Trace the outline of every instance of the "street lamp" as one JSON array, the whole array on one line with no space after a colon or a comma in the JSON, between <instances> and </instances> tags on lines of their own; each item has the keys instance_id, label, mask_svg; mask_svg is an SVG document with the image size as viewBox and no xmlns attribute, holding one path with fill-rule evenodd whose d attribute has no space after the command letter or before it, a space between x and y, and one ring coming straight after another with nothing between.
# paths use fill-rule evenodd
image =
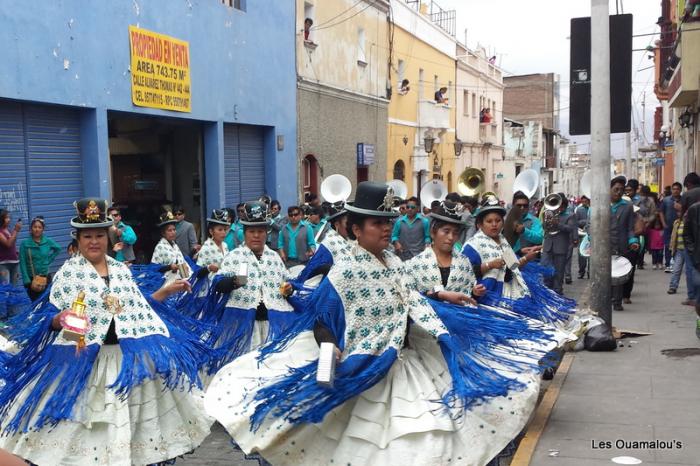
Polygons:
<instances>
[{"instance_id":1,"label":"street lamp","mask_svg":"<svg viewBox=\"0 0 700 466\"><path fill-rule=\"evenodd\" d=\"M456 138L454 145L455 158L456 157L460 157L463 148L463 144L461 140L457 139Z\"/></svg>"},{"instance_id":2,"label":"street lamp","mask_svg":"<svg viewBox=\"0 0 700 466\"><path fill-rule=\"evenodd\" d=\"M435 139L432 135L428 134L428 135L424 137L424 148L427 153L431 153L433 150L434 143Z\"/></svg>"}]
</instances>

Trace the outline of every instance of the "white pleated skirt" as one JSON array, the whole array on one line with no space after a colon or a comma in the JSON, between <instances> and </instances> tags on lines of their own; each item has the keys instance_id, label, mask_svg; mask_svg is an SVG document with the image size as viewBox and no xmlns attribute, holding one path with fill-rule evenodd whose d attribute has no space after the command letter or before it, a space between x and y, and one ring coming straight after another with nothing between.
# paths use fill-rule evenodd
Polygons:
<instances>
[{"instance_id":1,"label":"white pleated skirt","mask_svg":"<svg viewBox=\"0 0 700 466\"><path fill-rule=\"evenodd\" d=\"M194 387L191 391L166 389L160 377L133 388L126 399L121 399L108 387L116 380L121 366L122 354L119 345L105 345L100 348L86 388L76 402L73 413L73 420L61 422L54 427L45 427L38 431L0 436L0 446L16 455L40 466L49 465L144 465L164 461L187 453L198 447L208 435L213 421L205 412L203 404L203 393ZM22 404L29 390L25 389L15 402L6 419L11 419ZM52 386L49 391L61 390L61 386ZM38 406L37 413L43 406L43 400Z\"/></svg>"},{"instance_id":2,"label":"white pleated skirt","mask_svg":"<svg viewBox=\"0 0 700 466\"><path fill-rule=\"evenodd\" d=\"M254 351L237 359L217 373L207 391L205 401L206 410L221 423L246 454L258 453L274 465L340 465L345 466L378 465L484 465L500 452L523 428L535 407L539 390L539 376L533 372L516 375L525 387L523 391L512 391L507 396L495 398L461 413L448 413L437 400L451 388L451 378L438 344L433 338L418 329L412 329L410 336L411 348L402 350L386 377L374 386L328 413L320 424L293 425L279 418L267 418L257 432L250 431L250 417L254 410L253 398L262 385L287 373L289 367L301 367L318 358L318 346L311 332L302 333L282 352L271 356L261 364L257 361L258 352Z\"/></svg>"}]
</instances>

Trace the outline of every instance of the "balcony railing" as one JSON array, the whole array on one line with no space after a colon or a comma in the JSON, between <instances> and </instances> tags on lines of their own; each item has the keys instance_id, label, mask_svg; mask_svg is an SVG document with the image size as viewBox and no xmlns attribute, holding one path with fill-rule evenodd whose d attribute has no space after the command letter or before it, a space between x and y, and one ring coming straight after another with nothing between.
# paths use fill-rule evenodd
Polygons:
<instances>
[{"instance_id":1,"label":"balcony railing","mask_svg":"<svg viewBox=\"0 0 700 466\"><path fill-rule=\"evenodd\" d=\"M481 143L486 144L498 144L497 135L497 124L493 123L481 123L479 129L479 138Z\"/></svg>"},{"instance_id":2,"label":"balcony railing","mask_svg":"<svg viewBox=\"0 0 700 466\"><path fill-rule=\"evenodd\" d=\"M450 109L452 108L447 105L425 100L419 102L419 126L423 128L448 129L450 128Z\"/></svg>"}]
</instances>

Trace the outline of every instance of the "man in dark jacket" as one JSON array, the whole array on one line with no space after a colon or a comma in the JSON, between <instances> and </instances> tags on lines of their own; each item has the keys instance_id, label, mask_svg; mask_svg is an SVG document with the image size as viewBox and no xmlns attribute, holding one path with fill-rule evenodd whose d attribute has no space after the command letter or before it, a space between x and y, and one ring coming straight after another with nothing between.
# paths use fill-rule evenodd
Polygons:
<instances>
[{"instance_id":1,"label":"man in dark jacket","mask_svg":"<svg viewBox=\"0 0 700 466\"><path fill-rule=\"evenodd\" d=\"M563 296L563 286L567 257L571 248L573 235L577 235L577 228L574 217L567 212L568 201L565 196L560 195L562 202L561 207L555 213L556 217L555 226L550 229L545 228L542 252L542 265L553 267L555 271L554 276L545 278L545 284L559 294Z\"/></svg>"},{"instance_id":2,"label":"man in dark jacket","mask_svg":"<svg viewBox=\"0 0 700 466\"><path fill-rule=\"evenodd\" d=\"M696 202L689 207L685 218L683 234L685 250L688 258L692 261L693 269L691 285L695 290L696 303L695 308L698 318L696 322L696 336L700 339L700 300L697 293L700 292L700 202Z\"/></svg>"},{"instance_id":3,"label":"man in dark jacket","mask_svg":"<svg viewBox=\"0 0 700 466\"><path fill-rule=\"evenodd\" d=\"M664 197L661 204L661 208L666 225L664 231L665 257L665 272L670 273L672 272L671 266L671 257L670 241L674 222L678 217L678 212L674 205L681 202L681 197L682 185L678 182L674 182L670 188L670 195Z\"/></svg>"},{"instance_id":4,"label":"man in dark jacket","mask_svg":"<svg viewBox=\"0 0 700 466\"><path fill-rule=\"evenodd\" d=\"M590 201L587 196L583 195L581 198L581 202L574 211L578 229L582 230L588 233ZM588 262L588 258L583 256L578 253L578 278L583 279L586 272Z\"/></svg>"},{"instance_id":5,"label":"man in dark jacket","mask_svg":"<svg viewBox=\"0 0 700 466\"><path fill-rule=\"evenodd\" d=\"M639 247L639 241L634 232L634 228L635 218L632 204L622 199L626 181L624 176L617 176L611 182L611 207L610 226L610 241L611 253L614 255L626 256L633 265L633 260ZM619 311L625 310L622 305L623 291L623 285L618 285L612 287L612 299L613 309Z\"/></svg>"}]
</instances>

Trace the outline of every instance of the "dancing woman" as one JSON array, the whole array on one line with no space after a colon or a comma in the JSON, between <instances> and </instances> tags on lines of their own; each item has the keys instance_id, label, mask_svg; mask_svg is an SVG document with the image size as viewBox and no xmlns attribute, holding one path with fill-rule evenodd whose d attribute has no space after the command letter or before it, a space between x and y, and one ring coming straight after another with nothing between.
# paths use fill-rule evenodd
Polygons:
<instances>
[{"instance_id":1,"label":"dancing woman","mask_svg":"<svg viewBox=\"0 0 700 466\"><path fill-rule=\"evenodd\" d=\"M176 225L178 221L169 210L160 215L158 225L162 238L157 244L153 253L151 263L161 265L160 272L164 274L165 284L168 284L179 279L183 279L187 280L191 275L192 271L176 242Z\"/></svg>"},{"instance_id":2,"label":"dancing woman","mask_svg":"<svg viewBox=\"0 0 700 466\"><path fill-rule=\"evenodd\" d=\"M129 267L107 256L108 232L113 220L106 216L106 201L98 199L83 199L75 203L78 214L70 223L77 231L79 253L67 261L56 274L48 294L36 303L29 314L18 316L12 327L14 339L22 349L6 362L5 386L0 389L0 447L35 464L99 464L122 465L159 463L189 452L198 447L208 434L213 421L204 413L197 370L206 362L207 349L190 332L182 329L177 315L161 303L171 294L188 289L187 281L173 281L149 296L143 294L133 281Z\"/></svg>"},{"instance_id":3,"label":"dancing woman","mask_svg":"<svg viewBox=\"0 0 700 466\"><path fill-rule=\"evenodd\" d=\"M536 256L539 248L530 248L524 256L518 258L502 233L506 211L494 197L488 197L476 213L476 223L478 231L465 245L462 252L470 261L478 282L486 287L487 292L477 300L481 303L508 308L520 314L549 324L566 322L574 311L575 301L561 296L543 285L540 268L529 264Z\"/></svg>"},{"instance_id":4,"label":"dancing woman","mask_svg":"<svg viewBox=\"0 0 700 466\"><path fill-rule=\"evenodd\" d=\"M531 402L537 395L536 387L494 367L523 370L537 365L537 357L508 346L508 338L539 339L542 335L515 319L486 324L486 318L446 310L439 316L419 293L407 289L403 282L404 267L400 259L386 250L391 236L392 196L382 183L364 182L358 185L355 203L348 205L348 231L357 241L347 256L339 258L310 300L301 320L283 337L235 360L217 373L204 398L208 412L214 414L245 453L256 452L275 465L314 464L390 465L403 464L484 464L500 450L530 413ZM316 383L319 343L332 343L336 346L337 368L333 387ZM404 339L409 316L424 336L404 349ZM478 406L489 401L497 404L486 412Z\"/></svg>"}]
</instances>

